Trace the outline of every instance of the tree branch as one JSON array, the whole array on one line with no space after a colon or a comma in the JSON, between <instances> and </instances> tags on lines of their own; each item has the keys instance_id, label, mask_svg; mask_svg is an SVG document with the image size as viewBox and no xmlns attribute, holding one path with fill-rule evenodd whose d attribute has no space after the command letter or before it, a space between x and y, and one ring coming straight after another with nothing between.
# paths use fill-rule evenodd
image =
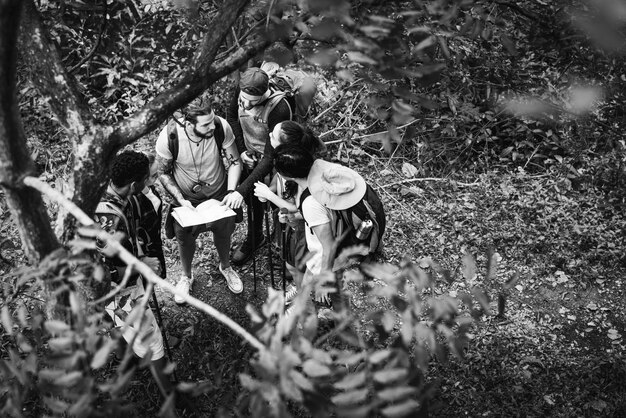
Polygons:
<instances>
[{"instance_id":1,"label":"tree branch","mask_svg":"<svg viewBox=\"0 0 626 418\"><path fill-rule=\"evenodd\" d=\"M71 75L72 74L85 63L92 58L95 54L101 42L103 34L106 28L108 21L107 15L108 11L108 7L105 1L103 8L104 7L100 29L95 42L90 51L75 65L68 71ZM132 5L132 2L128 2L128 3Z\"/></svg>"},{"instance_id":2,"label":"tree branch","mask_svg":"<svg viewBox=\"0 0 626 418\"><path fill-rule=\"evenodd\" d=\"M191 74L175 86L160 94L136 113L114 125L112 135L120 146L127 145L157 128L165 120L177 109L188 103L200 94L213 83L241 66L249 59L268 46L270 41L260 35L252 38L224 61L212 66L203 74Z\"/></svg>"},{"instance_id":3,"label":"tree branch","mask_svg":"<svg viewBox=\"0 0 626 418\"><path fill-rule=\"evenodd\" d=\"M128 251L110 234L98 228L94 220L56 190L49 186L46 182L34 177L26 177L23 181L25 185L29 186L46 195L70 212L74 216L85 226L90 227L80 230L81 234L86 237L99 239L107 243L108 248L114 249L115 254L128 265L132 267L147 280L180 297L190 305L209 315L230 328L259 351L265 351L265 345L237 323L227 316L209 305L183 292L179 291L176 287L160 277L147 265L138 259Z\"/></svg>"}]
</instances>

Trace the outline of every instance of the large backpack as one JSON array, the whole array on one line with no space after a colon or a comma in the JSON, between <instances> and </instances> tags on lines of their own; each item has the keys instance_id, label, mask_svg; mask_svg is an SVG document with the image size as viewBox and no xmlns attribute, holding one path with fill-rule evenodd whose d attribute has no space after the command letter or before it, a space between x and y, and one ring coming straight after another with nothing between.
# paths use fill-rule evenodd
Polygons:
<instances>
[{"instance_id":1,"label":"large backpack","mask_svg":"<svg viewBox=\"0 0 626 418\"><path fill-rule=\"evenodd\" d=\"M259 118L263 123L267 123L269 115L282 99L286 98L290 107L291 115L290 120L301 123L306 121L315 95L317 91L317 84L315 78L304 71L295 69L281 69L276 63L270 62L264 62L261 67L269 76L269 86L272 93L268 99L264 109Z\"/></svg>"},{"instance_id":2,"label":"large backpack","mask_svg":"<svg viewBox=\"0 0 626 418\"><path fill-rule=\"evenodd\" d=\"M369 253L374 253L382 249L382 239L386 226L386 219L384 209L381 200L373 188L367 184L365 196L356 204L348 209L340 210L335 210L327 209L330 216L330 225L333 237L338 238L345 234L345 237L338 243L336 255L343 249L350 246L359 244L366 245L369 249ZM357 232L362 222L368 219L372 221L373 225L372 229L368 236L362 240L357 238ZM300 195L300 208L307 197L311 195L308 188Z\"/></svg>"},{"instance_id":3,"label":"large backpack","mask_svg":"<svg viewBox=\"0 0 626 418\"><path fill-rule=\"evenodd\" d=\"M173 118L167 123L168 146L171 153L173 161L176 161L179 150L179 146L177 125L182 125L175 114ZM214 136L219 152L223 154L222 146L225 138L224 129L220 118L216 116L214 120L215 126ZM223 165L223 160L221 157L220 159Z\"/></svg>"}]
</instances>

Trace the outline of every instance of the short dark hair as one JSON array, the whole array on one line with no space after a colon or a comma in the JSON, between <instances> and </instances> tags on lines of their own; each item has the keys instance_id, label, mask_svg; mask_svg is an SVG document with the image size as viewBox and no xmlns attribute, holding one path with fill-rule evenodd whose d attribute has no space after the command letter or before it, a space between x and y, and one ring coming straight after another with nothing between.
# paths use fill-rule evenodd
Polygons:
<instances>
[{"instance_id":1,"label":"short dark hair","mask_svg":"<svg viewBox=\"0 0 626 418\"><path fill-rule=\"evenodd\" d=\"M315 159L308 151L299 145L295 144L281 144L275 149L274 158L274 165L278 173L285 177L296 178L307 178Z\"/></svg>"},{"instance_id":2,"label":"short dark hair","mask_svg":"<svg viewBox=\"0 0 626 418\"><path fill-rule=\"evenodd\" d=\"M110 171L111 182L117 187L123 187L133 182L137 182L143 180L149 173L149 162L148 158L145 154L131 150L127 150L117 155L111 164Z\"/></svg>"}]
</instances>

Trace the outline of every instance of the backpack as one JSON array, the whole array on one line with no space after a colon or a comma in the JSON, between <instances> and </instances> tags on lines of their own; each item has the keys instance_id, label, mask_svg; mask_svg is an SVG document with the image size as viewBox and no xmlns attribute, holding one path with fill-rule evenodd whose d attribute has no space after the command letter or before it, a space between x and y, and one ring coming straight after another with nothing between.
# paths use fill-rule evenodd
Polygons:
<instances>
[{"instance_id":1,"label":"backpack","mask_svg":"<svg viewBox=\"0 0 626 418\"><path fill-rule=\"evenodd\" d=\"M176 116L175 116L167 123L168 146L173 158L172 157L173 161L176 161L178 155L179 149L178 133L177 129L177 125L181 125ZM222 148L225 137L224 130L220 118L216 116L214 120L215 126L214 136L219 152L224 153Z\"/></svg>"},{"instance_id":2,"label":"backpack","mask_svg":"<svg viewBox=\"0 0 626 418\"><path fill-rule=\"evenodd\" d=\"M291 116L289 119L300 123L306 121L311 106L317 90L317 84L314 77L302 70L290 69L280 69L277 63L269 62L264 62L260 67L269 75L269 86L272 93L268 99L264 109L259 118L263 123L267 123L269 115L282 99L286 98L290 108Z\"/></svg>"},{"instance_id":3,"label":"backpack","mask_svg":"<svg viewBox=\"0 0 626 418\"><path fill-rule=\"evenodd\" d=\"M375 253L382 249L382 237L384 233L386 225L386 219L384 209L381 200L373 188L368 184L366 188L366 192L363 198L356 204L348 209L340 210L335 210L327 209L330 216L330 224L333 237L338 238L346 234L337 247L337 254L343 249L347 247L359 244L366 245L369 249L369 253ZM373 224L372 230L364 240L358 239L356 233L364 220L371 220ZM308 188L300 195L300 208L307 197L311 195Z\"/></svg>"},{"instance_id":4,"label":"backpack","mask_svg":"<svg viewBox=\"0 0 626 418\"><path fill-rule=\"evenodd\" d=\"M94 213L97 215L104 214L114 215L120 219L120 221L124 223L129 236L127 237L133 248L134 255L141 255L137 253L141 252L136 236L132 236L132 232L131 225L125 214L121 209L109 202L105 201L98 202L98 204ZM117 273L117 271L111 271L111 280L116 283L120 283L121 279ZM98 239L95 244L102 250L104 243ZM102 263L106 265L106 257L104 254L100 253ZM134 282L134 278L133 281L128 282L126 286L131 286Z\"/></svg>"}]
</instances>

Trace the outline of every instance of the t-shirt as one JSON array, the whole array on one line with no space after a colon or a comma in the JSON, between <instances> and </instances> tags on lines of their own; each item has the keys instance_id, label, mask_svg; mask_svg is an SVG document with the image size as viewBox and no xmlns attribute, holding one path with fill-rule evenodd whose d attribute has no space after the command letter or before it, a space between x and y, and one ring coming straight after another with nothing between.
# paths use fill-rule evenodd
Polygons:
<instances>
[{"instance_id":1,"label":"t-shirt","mask_svg":"<svg viewBox=\"0 0 626 418\"><path fill-rule=\"evenodd\" d=\"M183 126L176 125L179 146L178 155L174 165L173 176L184 197L193 202L198 203L223 193L226 188L227 174L221 161L221 153L218 149L214 137L203 140L196 144L189 139ZM156 153L163 158L171 160L173 156L169 148L167 126L160 132L156 145ZM223 118L216 116L221 121L224 132L224 141L222 147L224 151L236 141L231 127ZM198 184L204 185L199 193L192 190Z\"/></svg>"},{"instance_id":2,"label":"t-shirt","mask_svg":"<svg viewBox=\"0 0 626 418\"><path fill-rule=\"evenodd\" d=\"M309 270L315 274L319 274L322 269L322 245L320 241L313 232L311 228L330 222L330 217L326 208L311 195L306 198L302 204L301 211L306 223L305 232L305 236L308 249L312 256L307 260L306 265ZM300 190L296 201L299 201L301 192Z\"/></svg>"}]
</instances>

